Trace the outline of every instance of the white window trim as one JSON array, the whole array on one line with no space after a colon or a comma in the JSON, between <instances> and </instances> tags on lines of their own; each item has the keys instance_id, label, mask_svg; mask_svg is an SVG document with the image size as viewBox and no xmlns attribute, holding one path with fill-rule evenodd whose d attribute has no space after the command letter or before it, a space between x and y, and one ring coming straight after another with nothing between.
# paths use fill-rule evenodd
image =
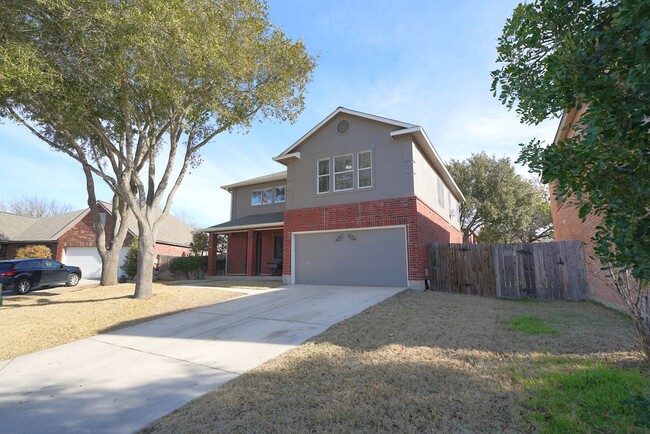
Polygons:
<instances>
[{"instance_id":1,"label":"white window trim","mask_svg":"<svg viewBox=\"0 0 650 434\"><path fill-rule=\"evenodd\" d=\"M372 154L372 150L366 150L357 152L357 188L362 189L371 188L373 185L373 167ZM366 171L370 171L370 184L366 186L361 186L360 180L361 170ZM369 152L370 156L370 166L362 168L360 166L360 158L361 154L364 154Z\"/></svg>"},{"instance_id":2,"label":"white window trim","mask_svg":"<svg viewBox=\"0 0 650 434\"><path fill-rule=\"evenodd\" d=\"M344 154L338 155L333 158L333 181L332 190L335 192L346 191L353 190L355 186L354 179L354 161L355 157L354 153ZM339 174L347 173L351 171L352 177L352 185L350 188L338 189L336 187L336 175ZM336 158L346 157L351 156L353 162L352 169L339 172L336 172Z\"/></svg>"},{"instance_id":3,"label":"white window trim","mask_svg":"<svg viewBox=\"0 0 650 434\"><path fill-rule=\"evenodd\" d=\"M330 158L317 159L316 176L317 174L316 184L316 188L317 194L324 194L329 193L331 189L332 179L331 175L332 173L332 162ZM324 175L320 174L320 161L328 161L328 173ZM320 179L325 177L329 178L328 179L328 189L325 191L320 191Z\"/></svg>"}]
</instances>

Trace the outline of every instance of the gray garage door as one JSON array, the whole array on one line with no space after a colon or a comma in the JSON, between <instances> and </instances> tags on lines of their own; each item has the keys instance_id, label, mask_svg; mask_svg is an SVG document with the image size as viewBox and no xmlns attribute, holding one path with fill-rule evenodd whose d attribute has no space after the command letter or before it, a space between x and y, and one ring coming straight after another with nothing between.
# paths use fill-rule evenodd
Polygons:
<instances>
[{"instance_id":1,"label":"gray garage door","mask_svg":"<svg viewBox=\"0 0 650 434\"><path fill-rule=\"evenodd\" d=\"M386 229L356 230L345 230L334 232L323 232L303 234L295 234L295 282L307 284L358 285L387 286L407 286L407 265L405 228L390 228Z\"/></svg>"}]
</instances>

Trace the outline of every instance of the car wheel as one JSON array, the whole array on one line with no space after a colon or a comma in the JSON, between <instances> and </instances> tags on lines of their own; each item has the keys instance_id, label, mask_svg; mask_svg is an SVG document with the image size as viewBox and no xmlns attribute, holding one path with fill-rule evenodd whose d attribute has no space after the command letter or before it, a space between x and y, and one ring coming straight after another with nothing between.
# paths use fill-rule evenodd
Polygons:
<instances>
[{"instance_id":1,"label":"car wheel","mask_svg":"<svg viewBox=\"0 0 650 434\"><path fill-rule=\"evenodd\" d=\"M77 285L80 279L79 280L79 275L78 275L74 273L70 273L68 277L66 282L66 286L70 287L75 286Z\"/></svg>"},{"instance_id":2,"label":"car wheel","mask_svg":"<svg viewBox=\"0 0 650 434\"><path fill-rule=\"evenodd\" d=\"M31 282L27 279L23 279L19 281L18 281L15 287L15 292L18 294L25 294L27 293L31 290L32 286Z\"/></svg>"}]
</instances>

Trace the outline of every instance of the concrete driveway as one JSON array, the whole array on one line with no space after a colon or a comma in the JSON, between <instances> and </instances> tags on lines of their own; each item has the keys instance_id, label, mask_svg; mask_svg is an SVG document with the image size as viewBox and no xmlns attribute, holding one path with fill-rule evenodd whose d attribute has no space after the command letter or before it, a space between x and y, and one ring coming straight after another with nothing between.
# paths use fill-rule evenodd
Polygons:
<instances>
[{"instance_id":1,"label":"concrete driveway","mask_svg":"<svg viewBox=\"0 0 650 434\"><path fill-rule=\"evenodd\" d=\"M286 287L200 308L9 360L0 362L0 432L15 433L58 433L62 432L125 433L136 431L169 412L298 345L332 325L400 292L403 288L292 285Z\"/></svg>"}]
</instances>

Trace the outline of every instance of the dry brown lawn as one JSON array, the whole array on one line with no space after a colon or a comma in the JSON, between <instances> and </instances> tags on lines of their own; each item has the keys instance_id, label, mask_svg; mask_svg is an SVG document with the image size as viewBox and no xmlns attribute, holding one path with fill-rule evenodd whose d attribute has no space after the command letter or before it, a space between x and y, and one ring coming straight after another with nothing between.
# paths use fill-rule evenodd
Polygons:
<instances>
[{"instance_id":1,"label":"dry brown lawn","mask_svg":"<svg viewBox=\"0 0 650 434\"><path fill-rule=\"evenodd\" d=\"M0 307L0 360L8 359L138 323L201 306L217 303L241 295L237 293L203 288L154 284L152 298L148 300L137 300L133 298L134 284L120 284L115 286L95 287L55 288L35 291L22 296L15 295L4 298L4 305Z\"/></svg>"},{"instance_id":2,"label":"dry brown lawn","mask_svg":"<svg viewBox=\"0 0 650 434\"><path fill-rule=\"evenodd\" d=\"M585 363L608 363L647 371L630 340L630 321L618 313L590 303L509 301L441 293L406 291L339 324L291 351L245 374L150 425L143 432L261 432L265 433L344 432L531 432L536 430L525 417L526 384L542 372L582 369ZM521 316L537 316L557 330L557 334L526 335L509 329L506 321Z\"/></svg>"}]
</instances>

